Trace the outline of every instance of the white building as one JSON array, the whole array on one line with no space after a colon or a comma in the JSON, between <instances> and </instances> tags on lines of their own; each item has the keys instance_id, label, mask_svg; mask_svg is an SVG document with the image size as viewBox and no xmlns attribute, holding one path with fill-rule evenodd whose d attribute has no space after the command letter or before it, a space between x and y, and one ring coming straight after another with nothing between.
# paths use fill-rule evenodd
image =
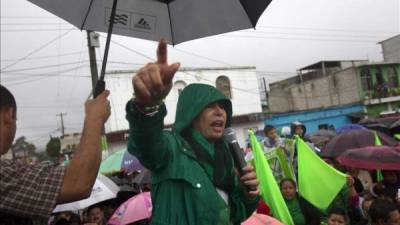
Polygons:
<instances>
[{"instance_id":1,"label":"white building","mask_svg":"<svg viewBox=\"0 0 400 225\"><path fill-rule=\"evenodd\" d=\"M239 143L243 147L245 147L247 136L247 131L249 128L258 129L263 129L263 118L257 78L255 67L226 67L222 68L180 68L173 80L173 88L165 100L166 107L168 112L164 122L167 127L173 124L175 120L176 107L180 91L187 85L193 83L202 83L212 85L222 90L225 95L230 96L233 106L233 127L236 131ZM106 74L106 88L110 90L111 115L106 124L106 132L108 135L109 147L111 151L117 150L115 146L117 145L119 149L125 144L119 139L127 137L126 133L129 128L128 122L125 118L125 105L132 96L133 92L132 83L132 78L136 71L114 71Z\"/></svg>"},{"instance_id":2,"label":"white building","mask_svg":"<svg viewBox=\"0 0 400 225\"><path fill-rule=\"evenodd\" d=\"M64 155L68 158L66 159L70 159L70 158L76 150L80 142L81 134L79 133L73 133L71 134L66 134L60 137L60 154Z\"/></svg>"}]
</instances>

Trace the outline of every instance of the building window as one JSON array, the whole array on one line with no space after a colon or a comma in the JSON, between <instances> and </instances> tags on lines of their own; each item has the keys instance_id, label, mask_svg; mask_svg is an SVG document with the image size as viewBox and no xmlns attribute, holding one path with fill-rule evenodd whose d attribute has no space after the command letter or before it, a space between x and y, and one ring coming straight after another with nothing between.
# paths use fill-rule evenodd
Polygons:
<instances>
[{"instance_id":1,"label":"building window","mask_svg":"<svg viewBox=\"0 0 400 225\"><path fill-rule=\"evenodd\" d=\"M231 90L231 86L229 78L225 76L219 76L216 81L216 85L217 89L221 91L227 98L231 99L232 97Z\"/></svg>"},{"instance_id":2,"label":"building window","mask_svg":"<svg viewBox=\"0 0 400 225\"><path fill-rule=\"evenodd\" d=\"M391 88L396 88L400 86L399 82L397 78L396 71L394 67L390 67L387 69L388 81L388 87Z\"/></svg>"},{"instance_id":3,"label":"building window","mask_svg":"<svg viewBox=\"0 0 400 225\"><path fill-rule=\"evenodd\" d=\"M361 71L361 81L362 89L368 91L368 90L372 90L372 77L369 69L367 68L363 68Z\"/></svg>"},{"instance_id":4,"label":"building window","mask_svg":"<svg viewBox=\"0 0 400 225\"><path fill-rule=\"evenodd\" d=\"M187 86L185 82L183 81L176 81L174 84L174 88L176 91L178 95L180 95L184 88Z\"/></svg>"}]
</instances>

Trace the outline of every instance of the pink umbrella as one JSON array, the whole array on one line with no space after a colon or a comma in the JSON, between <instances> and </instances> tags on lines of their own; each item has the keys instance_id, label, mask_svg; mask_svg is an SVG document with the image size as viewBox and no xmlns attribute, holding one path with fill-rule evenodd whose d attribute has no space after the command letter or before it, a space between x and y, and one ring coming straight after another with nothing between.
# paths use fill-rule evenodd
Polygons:
<instances>
[{"instance_id":1,"label":"pink umbrella","mask_svg":"<svg viewBox=\"0 0 400 225\"><path fill-rule=\"evenodd\" d=\"M254 213L252 216L250 216L247 220L240 224L243 225L285 225L276 219L263 214Z\"/></svg>"},{"instance_id":2,"label":"pink umbrella","mask_svg":"<svg viewBox=\"0 0 400 225\"><path fill-rule=\"evenodd\" d=\"M141 220L146 219L151 217L152 213L152 204L151 199L150 192L143 192L131 198L123 203L114 213L108 222L108 224L115 225L123 225L135 222Z\"/></svg>"}]
</instances>

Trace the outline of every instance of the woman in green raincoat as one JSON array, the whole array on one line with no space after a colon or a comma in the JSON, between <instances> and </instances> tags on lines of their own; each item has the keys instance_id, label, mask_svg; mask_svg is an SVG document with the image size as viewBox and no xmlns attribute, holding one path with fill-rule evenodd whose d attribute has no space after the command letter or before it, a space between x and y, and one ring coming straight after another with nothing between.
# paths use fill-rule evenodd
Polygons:
<instances>
[{"instance_id":1,"label":"woman in green raincoat","mask_svg":"<svg viewBox=\"0 0 400 225\"><path fill-rule=\"evenodd\" d=\"M157 52L157 63L146 64L133 78L135 97L126 104L127 119L130 125L130 132L128 144L128 151L136 156L146 168L152 171L152 187L151 192L153 204L152 220L151 225L170 225L175 224L190 225L239 224L252 214L256 208L259 198L258 182L253 168L249 165L244 168L245 174L240 178L236 175L233 160L226 143L222 138L224 128L230 126L232 115L232 109L231 102L222 93L212 86L203 84L192 84L186 87L179 96L175 121L172 131L163 131L163 120L166 114L166 109L162 101L168 94L172 86L172 79L179 67L178 63L168 65L166 44L163 39L159 44Z\"/></svg>"}]
</instances>

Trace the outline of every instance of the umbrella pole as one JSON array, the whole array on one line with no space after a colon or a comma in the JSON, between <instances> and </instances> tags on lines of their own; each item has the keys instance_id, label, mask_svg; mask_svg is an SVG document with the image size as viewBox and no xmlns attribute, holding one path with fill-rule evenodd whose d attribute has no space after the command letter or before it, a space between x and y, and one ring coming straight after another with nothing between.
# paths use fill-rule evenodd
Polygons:
<instances>
[{"instance_id":1,"label":"umbrella pole","mask_svg":"<svg viewBox=\"0 0 400 225\"><path fill-rule=\"evenodd\" d=\"M95 92L93 93L93 97L95 98L105 90L105 84L104 79L107 61L108 59L108 55L109 49L112 33L114 22L115 15L117 3L117 0L113 0L113 4L110 18L108 30L106 43L104 55L102 65L101 74L100 72L100 77L96 84Z\"/></svg>"}]
</instances>

